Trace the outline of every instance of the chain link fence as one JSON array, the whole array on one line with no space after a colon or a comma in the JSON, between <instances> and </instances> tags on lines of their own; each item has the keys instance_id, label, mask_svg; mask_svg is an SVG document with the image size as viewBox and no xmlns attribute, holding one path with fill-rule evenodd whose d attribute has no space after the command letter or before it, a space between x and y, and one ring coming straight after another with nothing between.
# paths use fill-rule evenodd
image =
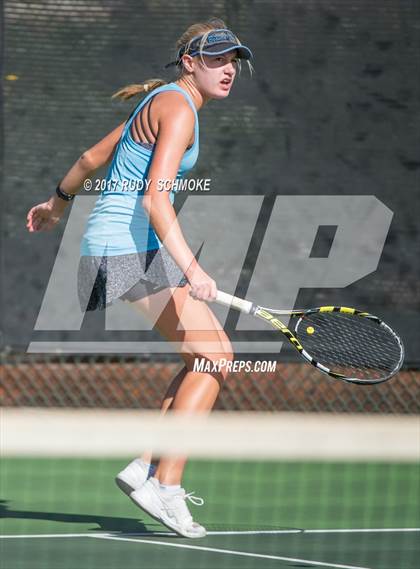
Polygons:
<instances>
[{"instance_id":1,"label":"chain link fence","mask_svg":"<svg viewBox=\"0 0 420 569\"><path fill-rule=\"evenodd\" d=\"M2 388L2 401L4 406L15 407L119 408L157 409L172 379L182 367L181 363L167 362L149 362L139 358L119 356L45 356L14 354L3 354L1 362ZM415 414L419 412L420 374L419 370L404 370L387 383L370 386L357 386L330 379L307 364L293 363L278 363L275 372L232 373L225 382L216 405L217 409L237 411L281 411Z\"/></svg>"}]
</instances>

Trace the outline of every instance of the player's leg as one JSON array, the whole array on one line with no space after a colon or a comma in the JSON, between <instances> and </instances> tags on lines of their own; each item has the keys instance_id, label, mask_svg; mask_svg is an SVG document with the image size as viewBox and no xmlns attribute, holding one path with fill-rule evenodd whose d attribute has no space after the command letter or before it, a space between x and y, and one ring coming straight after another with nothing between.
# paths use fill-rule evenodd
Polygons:
<instances>
[{"instance_id":1,"label":"player's leg","mask_svg":"<svg viewBox=\"0 0 420 569\"><path fill-rule=\"evenodd\" d=\"M188 371L186 366L184 365L180 371L176 375L171 382L163 398L161 405L161 414L164 415L170 408L174 398L175 394ZM141 460L148 464L155 464L157 461L157 457L152 458L152 451L145 451L141 456Z\"/></svg>"},{"instance_id":2,"label":"player's leg","mask_svg":"<svg viewBox=\"0 0 420 569\"><path fill-rule=\"evenodd\" d=\"M116 475L115 482L122 491L129 496L133 490L140 488L149 477L155 474L157 464L159 460L159 456L155 456L152 461L152 450L145 450L140 457L133 460ZM170 407L174 398L177 389L188 371L185 365L176 375L169 386L163 399L161 407L161 413L165 414Z\"/></svg>"},{"instance_id":3,"label":"player's leg","mask_svg":"<svg viewBox=\"0 0 420 569\"><path fill-rule=\"evenodd\" d=\"M233 357L231 345L220 324L206 303L193 300L188 293L189 287L174 289L172 296L168 302L161 302L168 297L153 295L135 303L141 311L155 322L155 326L166 339L175 343L185 363L186 372L178 375L165 396L164 407L172 412L187 414L208 413L212 408L228 371L227 362L231 361ZM181 480L186 460L184 456L162 456L158 462L156 472L141 487L130 494L133 501L155 518L181 535L188 537L203 537L206 532L204 528L193 520L186 504L186 493L181 487ZM195 358L202 358L209 362L216 364L216 369L212 368L209 372L194 371L194 362Z\"/></svg>"},{"instance_id":4,"label":"player's leg","mask_svg":"<svg viewBox=\"0 0 420 569\"><path fill-rule=\"evenodd\" d=\"M212 362L229 362L232 358L231 345L222 327L206 303L193 300L188 293L190 289L189 285L175 289L165 289L155 294L131 302L131 305L140 310L155 326L166 339L175 343L186 364L175 377L167 390L161 408L163 414L170 408L182 412L206 412L210 411L219 392L220 386L227 374L227 367L221 366L219 373L198 373L193 371L194 357L202 357ZM125 493L130 494L132 490L140 487L149 476L154 474L155 470L151 465L152 451L145 451L142 456L131 463L117 475L116 482ZM162 458L158 474L159 478L164 484L179 484L185 463L185 457L176 459ZM176 405L173 405L176 396Z\"/></svg>"},{"instance_id":5,"label":"player's leg","mask_svg":"<svg viewBox=\"0 0 420 569\"><path fill-rule=\"evenodd\" d=\"M169 407L173 412L192 413L208 413L212 408L228 372L228 363L233 359L232 346L220 323L206 303L194 300L189 294L190 286L165 290L133 303L138 309L155 323L155 327L169 342L174 342L186 365L172 382L165 396L162 407L164 413ZM162 458L156 474L163 484L179 484L186 459ZM198 357L216 365L216 369L209 372L194 372L194 362ZM150 455L143 455L143 459L150 459Z\"/></svg>"}]
</instances>

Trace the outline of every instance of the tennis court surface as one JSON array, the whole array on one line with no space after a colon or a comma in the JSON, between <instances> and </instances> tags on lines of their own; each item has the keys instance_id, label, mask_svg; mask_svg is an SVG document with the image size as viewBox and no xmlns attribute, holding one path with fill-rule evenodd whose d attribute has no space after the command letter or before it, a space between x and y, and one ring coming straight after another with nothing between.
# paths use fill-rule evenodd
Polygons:
<instances>
[{"instance_id":1,"label":"tennis court surface","mask_svg":"<svg viewBox=\"0 0 420 569\"><path fill-rule=\"evenodd\" d=\"M386 436L384 419L373 418L372 429L364 428L362 417L346 423L339 417L334 430L330 418L319 414L312 423L306 418L297 423L297 414L285 414L289 423L281 423L277 414L246 429L243 416L230 418L221 429L225 434L223 447L219 432L212 435L218 438L221 458L208 442L209 432L197 429L193 436L202 442L202 451L188 463L184 480L185 489L205 499L202 507L189 504L194 517L208 529L208 535L203 539L189 540L171 533L135 506L114 484L114 476L133 456L122 456L117 443L124 450L124 437L134 443L138 433L124 420L124 412L111 414L107 423L120 424L114 441L102 422L77 421L86 425L85 443L79 439L80 433L57 412L37 423L31 414L32 441L35 454L45 443L34 440L45 438L53 456L18 456L18 450L3 460L1 484L2 502L2 569L106 569L125 568L170 569L180 567L210 569L216 568L313 567L327 568L416 569L419 565L419 471L412 452L408 447L399 454L396 445L402 434L394 417L388 428L397 432L396 440L388 437L388 450L382 455L372 448L372 459L358 457L350 443L357 439L360 456L372 443L372 434L376 428L378 437ZM62 440L69 454L76 452L66 444L69 433L79 441L80 457L67 455L53 444L54 439ZM16 422L5 412L5 445L10 451ZM99 456L95 442L102 434L113 456ZM292 460L283 439L290 439L299 446L300 456ZM360 438L361 423L368 442L363 445ZM40 423L52 436L43 438ZM138 414L139 425L147 425L144 419ZM324 418L324 433L318 428ZM137 438L143 440L141 426ZM279 444L273 447L273 439L278 438ZM321 442L329 438L328 448ZM262 428L267 429L264 439Z\"/></svg>"}]
</instances>

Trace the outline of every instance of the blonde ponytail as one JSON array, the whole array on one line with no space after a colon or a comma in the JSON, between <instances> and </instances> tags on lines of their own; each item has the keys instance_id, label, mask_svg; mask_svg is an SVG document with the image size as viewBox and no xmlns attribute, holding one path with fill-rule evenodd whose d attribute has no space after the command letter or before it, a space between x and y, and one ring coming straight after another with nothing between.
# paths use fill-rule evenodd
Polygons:
<instances>
[{"instance_id":1,"label":"blonde ponytail","mask_svg":"<svg viewBox=\"0 0 420 569\"><path fill-rule=\"evenodd\" d=\"M144 93L148 93L157 88L168 83L166 81L158 78L154 78L146 80L143 84L134 84L128 85L122 88L113 94L111 98L119 98L123 100L127 100L139 94Z\"/></svg>"}]
</instances>

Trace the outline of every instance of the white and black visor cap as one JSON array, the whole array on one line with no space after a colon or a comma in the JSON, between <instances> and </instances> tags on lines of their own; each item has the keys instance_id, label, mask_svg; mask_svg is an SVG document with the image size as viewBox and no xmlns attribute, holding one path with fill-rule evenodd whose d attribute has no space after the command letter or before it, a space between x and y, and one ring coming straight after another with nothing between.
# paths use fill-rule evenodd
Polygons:
<instances>
[{"instance_id":1,"label":"white and black visor cap","mask_svg":"<svg viewBox=\"0 0 420 569\"><path fill-rule=\"evenodd\" d=\"M204 34L203 34L192 39L189 45L188 49L182 48L178 52L176 61L169 63L164 67L168 67L171 65L180 65L182 56L186 53L193 57L199 54L214 56L224 54L234 50L236 50L239 58L247 60L251 59L253 55L250 49L246 46L240 43L232 32L227 29L217 29L210 32L200 50L200 46Z\"/></svg>"}]
</instances>

